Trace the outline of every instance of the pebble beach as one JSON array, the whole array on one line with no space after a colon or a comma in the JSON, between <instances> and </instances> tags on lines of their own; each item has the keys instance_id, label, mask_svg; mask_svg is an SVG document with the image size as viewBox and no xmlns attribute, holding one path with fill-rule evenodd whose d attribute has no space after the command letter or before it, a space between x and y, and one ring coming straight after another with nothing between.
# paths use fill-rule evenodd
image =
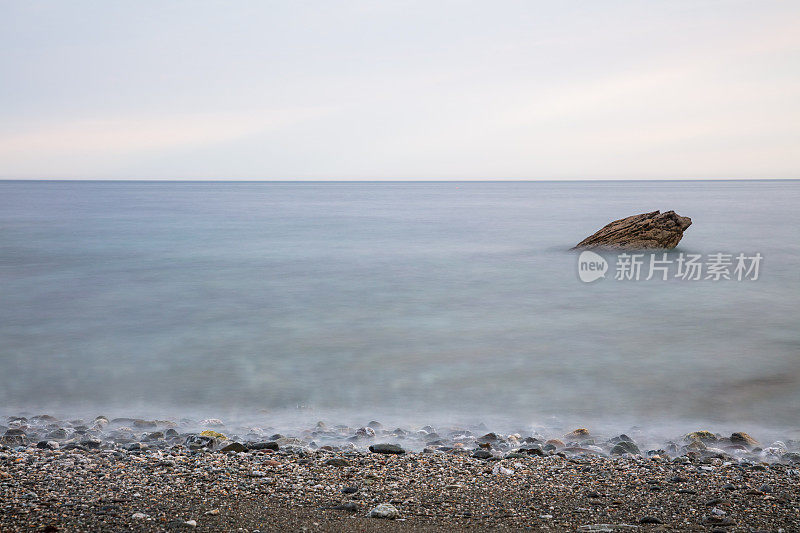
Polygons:
<instances>
[{"instance_id":1,"label":"pebble beach","mask_svg":"<svg viewBox=\"0 0 800 533\"><path fill-rule=\"evenodd\" d=\"M181 421L102 417L66 420L42 415L8 417L0 426L0 531L163 531L167 530L266 531L550 530L555 531L800 531L800 442L790 439L766 443L744 432L721 434L703 430L681 435L652 449L635 436L595 434L591 428L577 428L562 434L501 434L484 427L385 427L377 421L358 427L322 423L293 434L269 433L259 428L229 427L221 420Z\"/></svg>"}]
</instances>

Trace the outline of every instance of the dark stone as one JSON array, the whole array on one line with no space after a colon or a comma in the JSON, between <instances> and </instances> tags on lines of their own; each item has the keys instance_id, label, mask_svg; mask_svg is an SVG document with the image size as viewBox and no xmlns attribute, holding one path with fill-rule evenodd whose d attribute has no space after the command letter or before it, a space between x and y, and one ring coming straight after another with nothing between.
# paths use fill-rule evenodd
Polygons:
<instances>
[{"instance_id":1,"label":"dark stone","mask_svg":"<svg viewBox=\"0 0 800 533\"><path fill-rule=\"evenodd\" d=\"M535 446L526 447L528 446L521 448L520 447L519 452L524 453L528 455L541 456L545 456L545 454L541 447Z\"/></svg>"},{"instance_id":2,"label":"dark stone","mask_svg":"<svg viewBox=\"0 0 800 533\"><path fill-rule=\"evenodd\" d=\"M225 452L238 453L247 451L248 448L243 444L238 442L231 442L226 445L220 449L221 452Z\"/></svg>"},{"instance_id":3,"label":"dark stone","mask_svg":"<svg viewBox=\"0 0 800 533\"><path fill-rule=\"evenodd\" d=\"M278 442L270 441L268 442L251 442L247 444L248 449L253 450L270 450L277 451L279 448Z\"/></svg>"},{"instance_id":4,"label":"dark stone","mask_svg":"<svg viewBox=\"0 0 800 533\"><path fill-rule=\"evenodd\" d=\"M65 429L61 428L49 432L46 436L46 438L54 440L63 440L67 438L67 433Z\"/></svg>"},{"instance_id":5,"label":"dark stone","mask_svg":"<svg viewBox=\"0 0 800 533\"><path fill-rule=\"evenodd\" d=\"M493 457L493 454L487 450L481 449L477 449L472 455L473 458L482 459L489 459Z\"/></svg>"},{"instance_id":6,"label":"dark stone","mask_svg":"<svg viewBox=\"0 0 800 533\"><path fill-rule=\"evenodd\" d=\"M349 487L344 487L341 491L342 493L347 494L354 494L358 492L358 487L352 486L347 486Z\"/></svg>"},{"instance_id":7,"label":"dark stone","mask_svg":"<svg viewBox=\"0 0 800 533\"><path fill-rule=\"evenodd\" d=\"M493 432L491 432L477 438L477 442L482 443L491 443L496 442L501 439Z\"/></svg>"},{"instance_id":8,"label":"dark stone","mask_svg":"<svg viewBox=\"0 0 800 533\"><path fill-rule=\"evenodd\" d=\"M195 450L203 448L212 448L216 441L213 437L208 436L196 435L189 435L186 439L185 443L188 448L192 450Z\"/></svg>"},{"instance_id":9,"label":"dark stone","mask_svg":"<svg viewBox=\"0 0 800 533\"><path fill-rule=\"evenodd\" d=\"M639 454L641 453L637 445L631 441L619 441L611 450L611 455L621 455L625 453L635 454Z\"/></svg>"},{"instance_id":10,"label":"dark stone","mask_svg":"<svg viewBox=\"0 0 800 533\"><path fill-rule=\"evenodd\" d=\"M360 506L354 502L345 502L345 503L331 507L331 509L336 510L342 510L352 512L358 511Z\"/></svg>"},{"instance_id":11,"label":"dark stone","mask_svg":"<svg viewBox=\"0 0 800 533\"><path fill-rule=\"evenodd\" d=\"M796 463L800 463L800 453L790 452L786 453L781 456L781 461L783 462Z\"/></svg>"},{"instance_id":12,"label":"dark stone","mask_svg":"<svg viewBox=\"0 0 800 533\"><path fill-rule=\"evenodd\" d=\"M80 441L80 445L88 449L99 449L102 444L102 440L95 438L87 438Z\"/></svg>"},{"instance_id":13,"label":"dark stone","mask_svg":"<svg viewBox=\"0 0 800 533\"><path fill-rule=\"evenodd\" d=\"M579 243L574 248L579 249L603 248L612 249L670 249L675 247L681 239L685 230L692 224L691 218L678 216L673 210L663 213L656 211L648 213L640 214L613 221Z\"/></svg>"},{"instance_id":14,"label":"dark stone","mask_svg":"<svg viewBox=\"0 0 800 533\"><path fill-rule=\"evenodd\" d=\"M640 519L638 523L645 524L662 524L663 522L659 519L655 517L651 516L647 516Z\"/></svg>"},{"instance_id":15,"label":"dark stone","mask_svg":"<svg viewBox=\"0 0 800 533\"><path fill-rule=\"evenodd\" d=\"M335 457L337 458L333 458L327 459L324 463L325 465L339 467L345 467L350 465L349 461L339 457Z\"/></svg>"},{"instance_id":16,"label":"dark stone","mask_svg":"<svg viewBox=\"0 0 800 533\"><path fill-rule=\"evenodd\" d=\"M374 453L387 454L404 454L406 451L399 446L392 444L377 444L369 446L369 450Z\"/></svg>"},{"instance_id":17,"label":"dark stone","mask_svg":"<svg viewBox=\"0 0 800 533\"><path fill-rule=\"evenodd\" d=\"M522 453L516 452L510 452L505 455L506 460L507 459L523 459L528 457L527 455Z\"/></svg>"},{"instance_id":18,"label":"dark stone","mask_svg":"<svg viewBox=\"0 0 800 533\"><path fill-rule=\"evenodd\" d=\"M0 438L0 444L10 447L26 446L30 443L25 435L10 435L6 434Z\"/></svg>"}]
</instances>

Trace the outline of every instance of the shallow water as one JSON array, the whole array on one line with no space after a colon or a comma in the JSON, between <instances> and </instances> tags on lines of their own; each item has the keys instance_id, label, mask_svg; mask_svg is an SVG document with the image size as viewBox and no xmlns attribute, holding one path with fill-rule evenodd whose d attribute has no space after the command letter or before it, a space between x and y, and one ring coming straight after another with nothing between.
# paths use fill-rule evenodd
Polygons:
<instances>
[{"instance_id":1,"label":"shallow water","mask_svg":"<svg viewBox=\"0 0 800 533\"><path fill-rule=\"evenodd\" d=\"M252 183L108 182L0 182L0 402L9 409L196 412L208 416L236 413L306 413L375 418L378 414L413 419L503 419L533 423L554 416L587 426L601 419L650 424L684 422L795 428L800 400L800 182L673 182ZM757 281L615 281L611 276L588 285L577 278L577 255L567 249L612 219L658 209L675 211L694 220L678 250L687 253L761 253L764 258Z\"/></svg>"}]
</instances>

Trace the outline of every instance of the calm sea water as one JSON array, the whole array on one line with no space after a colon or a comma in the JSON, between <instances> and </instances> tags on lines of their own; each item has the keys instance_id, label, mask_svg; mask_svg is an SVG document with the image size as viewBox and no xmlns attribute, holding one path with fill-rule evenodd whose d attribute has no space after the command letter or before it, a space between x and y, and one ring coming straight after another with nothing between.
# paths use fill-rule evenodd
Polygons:
<instances>
[{"instance_id":1,"label":"calm sea water","mask_svg":"<svg viewBox=\"0 0 800 533\"><path fill-rule=\"evenodd\" d=\"M800 389L800 182L241 183L119 182L0 182L0 402L8 408L53 409L68 407L257 412L297 407L355 413L401 412L409 416L503 416L531 420L554 415L588 423L598 418L655 421L685 419L797 427ZM760 279L748 282L677 281L623 282L606 279L588 285L579 281L571 246L612 219L657 209L674 211L694 219L678 250L693 253L762 253Z\"/></svg>"}]
</instances>

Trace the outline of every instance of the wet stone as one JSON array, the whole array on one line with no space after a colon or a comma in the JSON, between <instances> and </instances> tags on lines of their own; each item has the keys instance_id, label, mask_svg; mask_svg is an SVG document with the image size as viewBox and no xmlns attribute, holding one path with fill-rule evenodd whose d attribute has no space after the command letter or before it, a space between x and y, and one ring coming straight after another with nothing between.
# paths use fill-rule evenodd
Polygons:
<instances>
[{"instance_id":1,"label":"wet stone","mask_svg":"<svg viewBox=\"0 0 800 533\"><path fill-rule=\"evenodd\" d=\"M636 444L629 440L625 440L617 443L611 450L611 455L621 455L625 453L628 453L636 455L641 454L640 450Z\"/></svg>"},{"instance_id":2,"label":"wet stone","mask_svg":"<svg viewBox=\"0 0 800 533\"><path fill-rule=\"evenodd\" d=\"M275 451L279 450L279 443L272 441L267 442L251 442L247 443L248 449L253 450L271 450Z\"/></svg>"},{"instance_id":3,"label":"wet stone","mask_svg":"<svg viewBox=\"0 0 800 533\"><path fill-rule=\"evenodd\" d=\"M230 442L222 447L220 450L221 452L234 453L238 453L247 451L249 449L245 445L238 442Z\"/></svg>"},{"instance_id":4,"label":"wet stone","mask_svg":"<svg viewBox=\"0 0 800 533\"><path fill-rule=\"evenodd\" d=\"M482 449L479 449L474 451L472 455L473 458L482 459L489 459L493 457L493 455L490 451Z\"/></svg>"},{"instance_id":5,"label":"wet stone","mask_svg":"<svg viewBox=\"0 0 800 533\"><path fill-rule=\"evenodd\" d=\"M393 454L400 455L405 453L405 450L399 446L392 444L377 444L369 446L369 450L374 453L387 454Z\"/></svg>"}]
</instances>

